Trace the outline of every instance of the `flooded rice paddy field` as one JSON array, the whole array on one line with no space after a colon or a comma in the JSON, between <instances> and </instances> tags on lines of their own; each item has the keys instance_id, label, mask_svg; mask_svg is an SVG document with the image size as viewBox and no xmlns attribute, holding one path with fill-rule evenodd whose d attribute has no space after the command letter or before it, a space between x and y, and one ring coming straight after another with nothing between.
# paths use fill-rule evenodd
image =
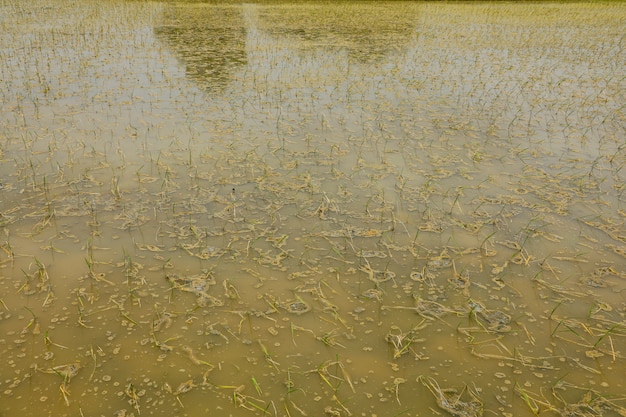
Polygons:
<instances>
[{"instance_id":1,"label":"flooded rice paddy field","mask_svg":"<svg viewBox=\"0 0 626 417\"><path fill-rule=\"evenodd\" d=\"M226 4L78 0L0 1L0 414L4 416L172 416L532 416L625 416L626 388L626 196L626 5L619 3L567 4L311 3Z\"/></svg>"}]
</instances>

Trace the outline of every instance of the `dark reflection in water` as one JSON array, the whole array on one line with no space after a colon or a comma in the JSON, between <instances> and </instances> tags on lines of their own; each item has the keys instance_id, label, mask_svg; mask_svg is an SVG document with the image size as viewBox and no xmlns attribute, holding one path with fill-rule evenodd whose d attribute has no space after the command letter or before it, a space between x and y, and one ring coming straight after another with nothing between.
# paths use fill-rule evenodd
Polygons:
<instances>
[{"instance_id":1,"label":"dark reflection in water","mask_svg":"<svg viewBox=\"0 0 626 417\"><path fill-rule=\"evenodd\" d=\"M170 6L166 9L160 26L155 27L154 31L157 38L172 49L180 60L185 64L187 76L198 83L200 87L210 92L219 93L225 88L237 68L246 64L245 40L246 34L242 17L240 7L232 5L196 5L182 4Z\"/></svg>"},{"instance_id":2,"label":"dark reflection in water","mask_svg":"<svg viewBox=\"0 0 626 417\"><path fill-rule=\"evenodd\" d=\"M273 6L262 8L259 12L259 29L268 34L293 40L297 43L297 48L306 50L322 47L346 50L350 58L360 62L373 62L402 49L412 40L418 15L415 8L396 4L392 5L384 3L370 4L365 7L361 3L340 2L333 4L307 4Z\"/></svg>"},{"instance_id":3,"label":"dark reflection in water","mask_svg":"<svg viewBox=\"0 0 626 417\"><path fill-rule=\"evenodd\" d=\"M231 80L237 68L246 65L248 59L246 53L246 36L262 35L264 39L300 53L308 53L320 49L345 51L351 60L364 63L375 62L404 49L413 38L418 17L416 8L378 3L363 7L357 3L344 2L319 4L276 4L249 5L184 2L167 6L162 21L154 30L157 38L170 48L185 65L188 77L198 83L200 87L210 92L220 93Z\"/></svg>"}]
</instances>

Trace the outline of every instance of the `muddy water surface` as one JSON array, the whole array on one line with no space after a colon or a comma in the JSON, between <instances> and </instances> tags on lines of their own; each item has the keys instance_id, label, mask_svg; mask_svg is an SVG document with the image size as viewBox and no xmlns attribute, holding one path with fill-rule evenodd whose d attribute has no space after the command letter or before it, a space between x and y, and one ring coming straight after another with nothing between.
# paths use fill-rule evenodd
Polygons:
<instances>
[{"instance_id":1,"label":"muddy water surface","mask_svg":"<svg viewBox=\"0 0 626 417\"><path fill-rule=\"evenodd\" d=\"M563 416L626 416L625 385L626 244L625 197L626 7L621 3L576 4L284 3L244 4L46 0L27 2L4 0L0 4L0 408L1 416L260 415L285 416L529 416L535 414Z\"/></svg>"}]
</instances>

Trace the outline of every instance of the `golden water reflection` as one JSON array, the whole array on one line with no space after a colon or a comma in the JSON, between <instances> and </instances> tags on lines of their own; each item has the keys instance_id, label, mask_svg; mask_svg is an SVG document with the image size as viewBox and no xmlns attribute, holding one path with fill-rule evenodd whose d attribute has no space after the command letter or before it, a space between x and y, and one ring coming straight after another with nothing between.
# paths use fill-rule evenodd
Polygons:
<instances>
[{"instance_id":1,"label":"golden water reflection","mask_svg":"<svg viewBox=\"0 0 626 417\"><path fill-rule=\"evenodd\" d=\"M161 40L183 60L188 76L209 91L216 88L220 90L232 80L232 75L242 66L246 64L245 41L245 28L240 8L236 6L208 7L201 4L195 7L184 5L173 4L166 7L161 20L154 30L157 39Z\"/></svg>"},{"instance_id":2,"label":"golden water reflection","mask_svg":"<svg viewBox=\"0 0 626 417\"><path fill-rule=\"evenodd\" d=\"M349 3L214 4L42 0L2 4L0 79L0 356L1 415L246 415L411 416L441 414L460 416L624 415L624 296L626 236L623 223L625 62L623 38L626 9L623 4L529 4Z\"/></svg>"}]
</instances>

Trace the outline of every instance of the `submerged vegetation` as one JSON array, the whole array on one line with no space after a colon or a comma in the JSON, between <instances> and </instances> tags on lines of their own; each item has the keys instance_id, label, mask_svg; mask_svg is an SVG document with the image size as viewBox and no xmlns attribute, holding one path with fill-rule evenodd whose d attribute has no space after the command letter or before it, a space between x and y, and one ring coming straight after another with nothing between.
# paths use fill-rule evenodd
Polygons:
<instances>
[{"instance_id":1,"label":"submerged vegetation","mask_svg":"<svg viewBox=\"0 0 626 417\"><path fill-rule=\"evenodd\" d=\"M625 416L626 284L626 170L626 5L622 3L513 4L509 3L233 3L34 0L1 0L0 5L0 400L0 415L112 415L425 416Z\"/></svg>"}]
</instances>

